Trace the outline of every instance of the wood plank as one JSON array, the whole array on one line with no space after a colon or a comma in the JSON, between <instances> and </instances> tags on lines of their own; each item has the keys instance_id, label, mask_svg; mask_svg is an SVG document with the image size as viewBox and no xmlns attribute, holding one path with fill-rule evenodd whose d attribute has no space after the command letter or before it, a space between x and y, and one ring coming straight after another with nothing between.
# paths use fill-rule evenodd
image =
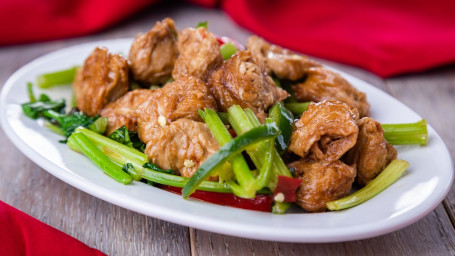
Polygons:
<instances>
[{"instance_id":1,"label":"wood plank","mask_svg":"<svg viewBox=\"0 0 455 256\"><path fill-rule=\"evenodd\" d=\"M191 229L193 241L192 255L301 255L413 255L453 255L455 252L455 238L454 231L443 207L439 206L436 210L420 221L402 230L389 234L374 238L356 241L341 243L311 244L299 243L285 243L255 240L222 235L210 232Z\"/></svg>"}]
</instances>

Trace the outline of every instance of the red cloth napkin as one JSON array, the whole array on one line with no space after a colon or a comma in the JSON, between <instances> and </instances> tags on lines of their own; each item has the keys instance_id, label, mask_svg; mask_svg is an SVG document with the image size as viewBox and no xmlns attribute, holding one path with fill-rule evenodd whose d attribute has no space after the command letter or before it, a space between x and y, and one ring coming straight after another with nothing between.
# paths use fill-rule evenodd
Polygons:
<instances>
[{"instance_id":1,"label":"red cloth napkin","mask_svg":"<svg viewBox=\"0 0 455 256\"><path fill-rule=\"evenodd\" d=\"M305 0L268 1L254 0L225 0L222 7L236 22L270 41L304 53L365 68L383 77L412 72L421 71L455 62L455 0L363 0L359 1L351 0L319 0L315 1Z\"/></svg>"},{"instance_id":2,"label":"red cloth napkin","mask_svg":"<svg viewBox=\"0 0 455 256\"><path fill-rule=\"evenodd\" d=\"M455 62L455 19L452 14L455 9L455 1L451 0L370 0L354 1L320 0L316 1L304 0L188 0L203 6L212 7L219 5L239 24L272 42L300 52L365 68L383 77L425 70ZM52 0L1 0L0 17L0 45L39 41L81 35L94 32L118 22L157 0L80 0L76 1Z\"/></svg>"},{"instance_id":3,"label":"red cloth napkin","mask_svg":"<svg viewBox=\"0 0 455 256\"><path fill-rule=\"evenodd\" d=\"M63 233L16 209L1 201L0 202L0 255L5 256L17 256L50 255L99 256L106 255L95 249L90 248L81 242Z\"/></svg>"}]
</instances>

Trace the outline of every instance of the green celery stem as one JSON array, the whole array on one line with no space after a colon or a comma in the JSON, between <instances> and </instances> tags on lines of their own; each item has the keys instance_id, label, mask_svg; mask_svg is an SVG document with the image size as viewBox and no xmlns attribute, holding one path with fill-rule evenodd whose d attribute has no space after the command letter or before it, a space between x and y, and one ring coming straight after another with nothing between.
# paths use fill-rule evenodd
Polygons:
<instances>
[{"instance_id":1,"label":"green celery stem","mask_svg":"<svg viewBox=\"0 0 455 256\"><path fill-rule=\"evenodd\" d=\"M238 155L232 157L230 161L232 168L239 184L243 191L242 194L235 193L240 197L254 198L256 190L254 177L252 175L247 163L241 154L236 154ZM205 113L200 113L208 127L211 131L218 143L222 146L232 140L232 137L215 111L211 109L205 109Z\"/></svg>"},{"instance_id":2,"label":"green celery stem","mask_svg":"<svg viewBox=\"0 0 455 256\"><path fill-rule=\"evenodd\" d=\"M84 134L98 149L112 161L121 166L125 165L127 163L131 163L135 169L135 173L130 173L134 180L139 180L141 177L141 171L145 168L141 167L148 162L148 157L143 153L135 149L122 144L102 135L83 127L77 127L76 132ZM68 146L71 146L70 141L68 141Z\"/></svg>"},{"instance_id":3,"label":"green celery stem","mask_svg":"<svg viewBox=\"0 0 455 256\"><path fill-rule=\"evenodd\" d=\"M140 166L148 162L148 156L135 149L122 144L88 129L83 127L77 127L76 132L82 133L90 139L95 145L99 145L102 149L105 154L109 154L114 156L118 156L119 159L126 159L121 163L125 164L129 162L135 162L140 163Z\"/></svg>"},{"instance_id":4,"label":"green celery stem","mask_svg":"<svg viewBox=\"0 0 455 256\"><path fill-rule=\"evenodd\" d=\"M132 177L126 173L122 171L122 169L112 162L95 146L91 142L84 134L80 133L73 133L70 137L73 141L75 146L76 146L91 160L103 170L105 174L106 174L115 180L119 182L124 184L128 184L132 181Z\"/></svg>"},{"instance_id":5,"label":"green celery stem","mask_svg":"<svg viewBox=\"0 0 455 256\"><path fill-rule=\"evenodd\" d=\"M393 124L381 124L384 131L384 136L387 141L391 144L396 145L406 145L415 144L426 145L428 142L428 138L427 123L425 119L421 119L423 120L413 123Z\"/></svg>"},{"instance_id":6,"label":"green celery stem","mask_svg":"<svg viewBox=\"0 0 455 256\"><path fill-rule=\"evenodd\" d=\"M36 97L34 96L33 89L33 84L30 82L28 82L27 85L27 90L30 102L32 102L32 103L37 101Z\"/></svg>"},{"instance_id":7,"label":"green celery stem","mask_svg":"<svg viewBox=\"0 0 455 256\"><path fill-rule=\"evenodd\" d=\"M228 109L228 118L231 125L237 134L243 134L251 129L260 125L259 121L253 112L249 109L244 110L239 106L233 106ZM275 147L272 147L272 155L273 159L271 168L276 175L271 175L270 180L268 186L271 190L275 189L277 183L277 179L278 175L292 177L292 176ZM264 155L267 150L267 145L261 143L254 149L247 149L247 152L256 166L261 169Z\"/></svg>"},{"instance_id":8,"label":"green celery stem","mask_svg":"<svg viewBox=\"0 0 455 256\"><path fill-rule=\"evenodd\" d=\"M73 67L68 69L40 75L37 78L37 83L38 87L44 89L52 87L56 85L63 85L72 83L74 79L78 67L76 66Z\"/></svg>"},{"instance_id":9,"label":"green celery stem","mask_svg":"<svg viewBox=\"0 0 455 256\"><path fill-rule=\"evenodd\" d=\"M409 167L409 163L404 160L396 159L391 162L376 178L371 181L364 187L357 191L352 194L340 199L326 203L329 210L340 210L352 207L360 204L370 199L378 194L395 182L407 169Z\"/></svg>"},{"instance_id":10,"label":"green celery stem","mask_svg":"<svg viewBox=\"0 0 455 256\"><path fill-rule=\"evenodd\" d=\"M159 184L172 186L181 188L185 186L189 179L185 177L169 174L164 173L144 168L142 174L142 178ZM225 193L232 193L231 189L225 183L221 183L208 181L202 181L197 188L198 190L214 192Z\"/></svg>"}]
</instances>

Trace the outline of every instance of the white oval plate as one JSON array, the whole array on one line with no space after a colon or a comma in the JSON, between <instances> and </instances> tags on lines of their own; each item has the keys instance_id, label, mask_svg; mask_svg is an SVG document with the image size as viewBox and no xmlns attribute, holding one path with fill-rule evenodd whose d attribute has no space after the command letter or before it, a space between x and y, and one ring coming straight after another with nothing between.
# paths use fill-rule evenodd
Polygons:
<instances>
[{"instance_id":1,"label":"white oval plate","mask_svg":"<svg viewBox=\"0 0 455 256\"><path fill-rule=\"evenodd\" d=\"M344 211L320 213L293 213L278 215L220 206L192 200L184 200L179 196L139 182L134 182L130 185L122 185L108 177L85 157L68 149L66 145L58 142L61 138L43 126L41 122L27 118L22 112L20 104L28 101L26 90L26 82L35 80L37 75L82 64L84 60L96 46L106 46L113 52L126 54L133 39L120 39L85 44L63 49L41 57L24 66L11 76L3 88L0 105L1 123L8 137L22 152L41 167L58 178L94 196L119 206L150 216L183 225L224 234L255 239L294 242L332 242L362 239L380 235L400 229L417 221L433 210L445 197L451 185L453 177L452 163L447 149L440 136L429 126L429 143L426 147L416 146L398 146L399 158L409 161L411 165L406 174L390 187L372 199L356 207ZM376 120L386 123L414 122L422 119L417 114L395 99L363 81L338 71L355 86L362 91L366 92L372 109L371 114ZM45 91L53 98L70 95L70 87L66 86Z\"/></svg>"}]
</instances>

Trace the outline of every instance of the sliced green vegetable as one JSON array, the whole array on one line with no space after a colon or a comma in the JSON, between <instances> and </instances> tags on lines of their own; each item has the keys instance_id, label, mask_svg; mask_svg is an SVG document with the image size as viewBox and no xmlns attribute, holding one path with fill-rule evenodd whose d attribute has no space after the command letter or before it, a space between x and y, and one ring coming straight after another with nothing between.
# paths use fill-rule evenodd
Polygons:
<instances>
[{"instance_id":1,"label":"sliced green vegetable","mask_svg":"<svg viewBox=\"0 0 455 256\"><path fill-rule=\"evenodd\" d=\"M199 22L196 26L196 28L203 27L207 29L208 27L208 21L201 21L203 22Z\"/></svg>"},{"instance_id":2,"label":"sliced green vegetable","mask_svg":"<svg viewBox=\"0 0 455 256\"><path fill-rule=\"evenodd\" d=\"M391 162L376 178L371 181L364 187L357 191L352 194L340 199L326 203L329 210L340 210L352 207L360 204L370 199L378 194L388 187L398 179L406 170L409 166L408 162L404 160L396 159Z\"/></svg>"},{"instance_id":3,"label":"sliced green vegetable","mask_svg":"<svg viewBox=\"0 0 455 256\"><path fill-rule=\"evenodd\" d=\"M74 91L75 90L72 90L71 95L71 100L70 105L71 103L70 107L73 108L77 108L77 100L76 95Z\"/></svg>"},{"instance_id":4,"label":"sliced green vegetable","mask_svg":"<svg viewBox=\"0 0 455 256\"><path fill-rule=\"evenodd\" d=\"M217 112L218 117L220 118L223 123L223 124L228 125L229 125L229 123L227 113L223 112Z\"/></svg>"},{"instance_id":5,"label":"sliced green vegetable","mask_svg":"<svg viewBox=\"0 0 455 256\"><path fill-rule=\"evenodd\" d=\"M233 183L230 184L235 194L240 197L249 198L253 198L257 189L256 188L255 180L251 173L247 163L241 154L237 154L231 158L230 162L234 173L238 183L239 183L239 188ZM203 111L199 110L199 113L221 147L233 139L232 137L221 120L218 115L214 110L210 109L206 109Z\"/></svg>"},{"instance_id":6,"label":"sliced green vegetable","mask_svg":"<svg viewBox=\"0 0 455 256\"><path fill-rule=\"evenodd\" d=\"M277 150L282 155L286 150L290 141L293 130L294 117L293 114L280 103L276 103L269 111L269 117L273 120L280 130L281 134L276 137L275 142L275 146Z\"/></svg>"},{"instance_id":7,"label":"sliced green vegetable","mask_svg":"<svg viewBox=\"0 0 455 256\"><path fill-rule=\"evenodd\" d=\"M70 136L69 140L71 140L73 145L77 146L79 150L87 156L91 160L103 170L105 174L106 174L115 180L124 184L129 184L132 180L131 176L124 172L120 167L109 160L109 158L104 155L84 134L80 133L74 133Z\"/></svg>"},{"instance_id":8,"label":"sliced green vegetable","mask_svg":"<svg viewBox=\"0 0 455 256\"><path fill-rule=\"evenodd\" d=\"M143 165L148 162L148 157L144 154L135 149L122 144L90 130L86 128L80 127L76 129L76 133L82 133L105 155L112 161L116 163L117 165L122 166L127 163L131 163L134 167L136 173L132 173L132 175L135 180L139 180L141 175L141 171L144 171ZM74 148L72 143L69 139L68 146L72 149L77 151L77 148Z\"/></svg>"},{"instance_id":9,"label":"sliced green vegetable","mask_svg":"<svg viewBox=\"0 0 455 256\"><path fill-rule=\"evenodd\" d=\"M224 60L227 60L238 51L237 47L232 43L230 42L228 42L220 46L220 52Z\"/></svg>"},{"instance_id":10,"label":"sliced green vegetable","mask_svg":"<svg viewBox=\"0 0 455 256\"><path fill-rule=\"evenodd\" d=\"M421 119L423 120L413 123L393 124L381 124L384 131L384 136L387 141L391 144L396 145L406 145L415 144L426 145L428 142L428 138L427 123L425 119Z\"/></svg>"},{"instance_id":11,"label":"sliced green vegetable","mask_svg":"<svg viewBox=\"0 0 455 256\"><path fill-rule=\"evenodd\" d=\"M50 73L43 74L38 76L37 79L37 84L39 88L46 89L52 87L56 85L63 85L73 83L76 72L79 67L78 66L74 66L74 67L67 69Z\"/></svg>"},{"instance_id":12,"label":"sliced green vegetable","mask_svg":"<svg viewBox=\"0 0 455 256\"><path fill-rule=\"evenodd\" d=\"M185 177L164 173L148 169L145 169L142 174L142 178L159 184L182 188L186 185L189 179ZM209 181L203 181L198 185L197 190L225 193L232 193L232 191L226 183L222 183Z\"/></svg>"},{"instance_id":13,"label":"sliced green vegetable","mask_svg":"<svg viewBox=\"0 0 455 256\"><path fill-rule=\"evenodd\" d=\"M241 135L223 145L220 149L206 160L193 175L183 189L182 194L184 198L188 198L189 195L196 190L197 186L215 170L233 157L241 152L246 148L261 141L274 138L280 133L275 124L266 124L255 128Z\"/></svg>"},{"instance_id":14,"label":"sliced green vegetable","mask_svg":"<svg viewBox=\"0 0 455 256\"><path fill-rule=\"evenodd\" d=\"M32 103L36 102L37 100L35 96L34 95L33 88L33 84L30 82L28 82L27 85L27 90L29 98L29 101Z\"/></svg>"},{"instance_id":15,"label":"sliced green vegetable","mask_svg":"<svg viewBox=\"0 0 455 256\"><path fill-rule=\"evenodd\" d=\"M283 214L289 209L292 204L293 203L283 202L274 202L272 209L272 213L277 214Z\"/></svg>"},{"instance_id":16,"label":"sliced green vegetable","mask_svg":"<svg viewBox=\"0 0 455 256\"><path fill-rule=\"evenodd\" d=\"M293 102L291 103L285 103L284 106L292 112L292 113L301 115L302 113L306 111L308 107L311 103L312 102Z\"/></svg>"},{"instance_id":17,"label":"sliced green vegetable","mask_svg":"<svg viewBox=\"0 0 455 256\"><path fill-rule=\"evenodd\" d=\"M259 126L260 122L251 110L249 109L242 110L240 106L235 105L228 109L228 117L229 121L235 132L239 135L243 134L254 128ZM291 177L290 173L276 149L273 146L272 151L272 155L273 159L271 168L274 174L270 175L270 179L267 186L272 190L274 190L277 183L278 175L281 175ZM262 168L264 156L268 150L267 143L259 143L256 147L252 148L247 148L247 152L250 157L257 168Z\"/></svg>"},{"instance_id":18,"label":"sliced green vegetable","mask_svg":"<svg viewBox=\"0 0 455 256\"><path fill-rule=\"evenodd\" d=\"M108 122L108 118L106 117L99 117L99 118L95 120L92 124L88 126L89 129L96 132L100 134L104 134L106 130Z\"/></svg>"},{"instance_id":19,"label":"sliced green vegetable","mask_svg":"<svg viewBox=\"0 0 455 256\"><path fill-rule=\"evenodd\" d=\"M44 123L44 127L45 126L57 134L64 136L64 133L59 126L54 125L51 123Z\"/></svg>"}]
</instances>

